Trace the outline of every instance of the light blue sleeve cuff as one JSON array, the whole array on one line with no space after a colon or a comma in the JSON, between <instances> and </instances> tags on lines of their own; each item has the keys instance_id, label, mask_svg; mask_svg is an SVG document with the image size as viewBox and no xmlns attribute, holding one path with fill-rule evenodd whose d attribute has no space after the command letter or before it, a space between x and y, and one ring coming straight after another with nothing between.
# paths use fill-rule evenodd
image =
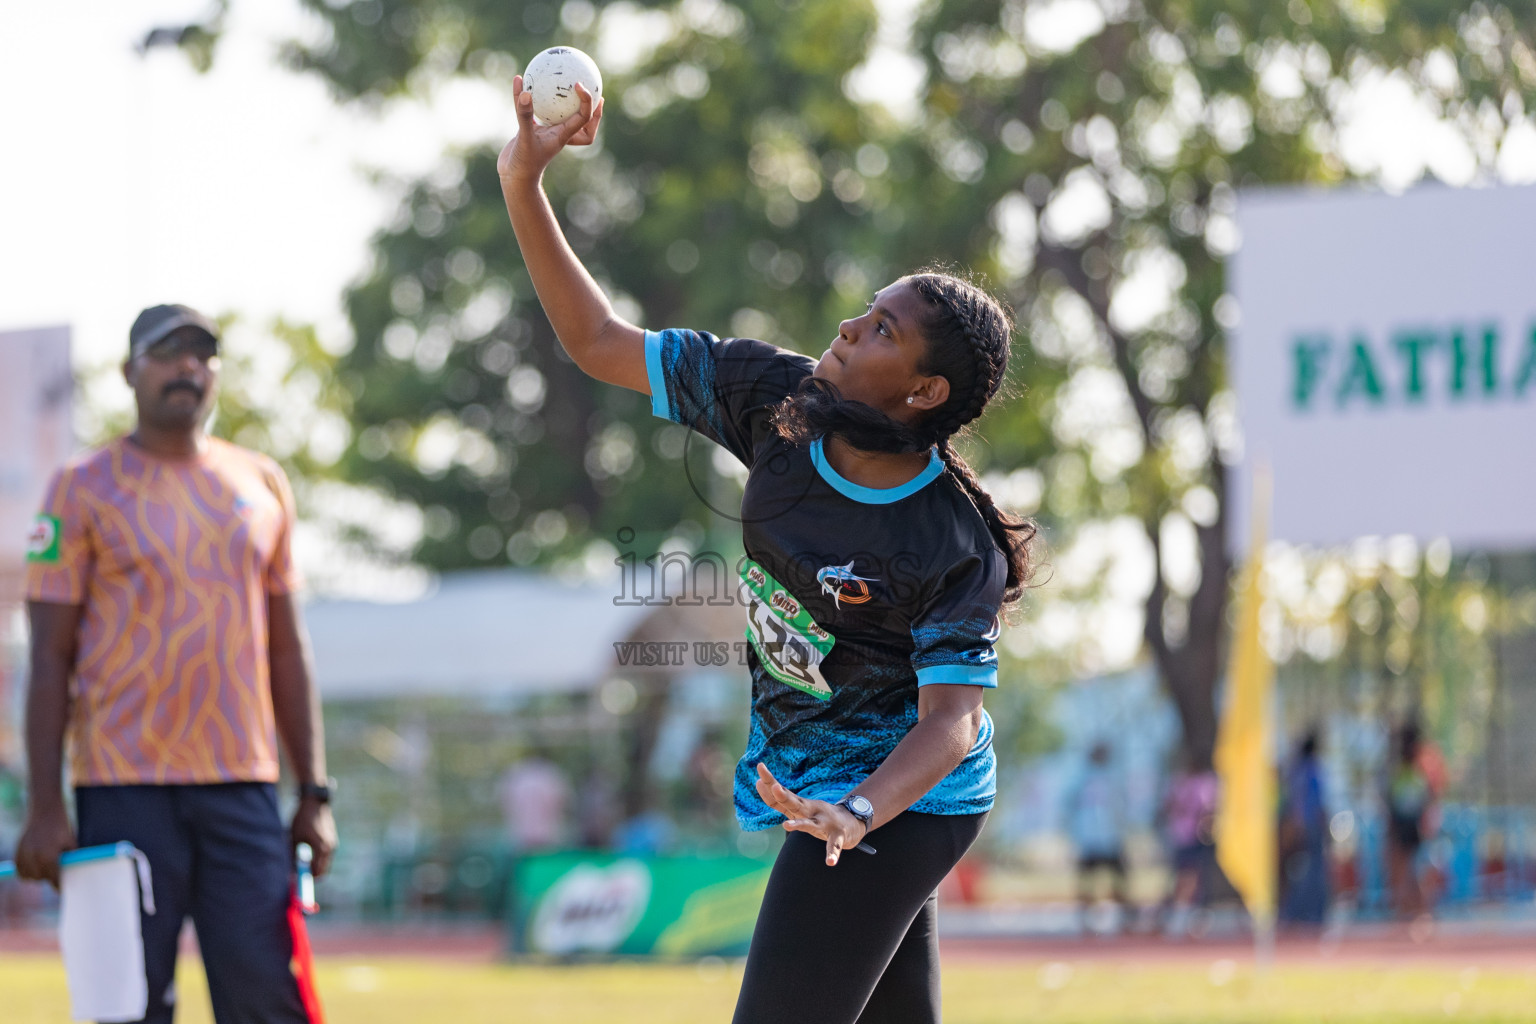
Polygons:
<instances>
[{"instance_id":1,"label":"light blue sleeve cuff","mask_svg":"<svg viewBox=\"0 0 1536 1024\"><path fill-rule=\"evenodd\" d=\"M654 416L670 421L677 422L671 411L661 357L662 337L660 333L648 330L644 334L645 356L647 375L651 393L651 409Z\"/></svg>"},{"instance_id":2,"label":"light blue sleeve cuff","mask_svg":"<svg viewBox=\"0 0 1536 1024\"><path fill-rule=\"evenodd\" d=\"M982 666L951 664L919 668L916 673L919 687L936 684L980 686L986 688L996 688L998 684L996 665Z\"/></svg>"}]
</instances>

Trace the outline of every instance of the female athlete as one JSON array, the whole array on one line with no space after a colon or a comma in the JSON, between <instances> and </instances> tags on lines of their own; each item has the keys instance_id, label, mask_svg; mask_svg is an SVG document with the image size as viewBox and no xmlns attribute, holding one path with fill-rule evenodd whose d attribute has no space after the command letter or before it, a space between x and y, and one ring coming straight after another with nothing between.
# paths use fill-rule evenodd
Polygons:
<instances>
[{"instance_id":1,"label":"female athlete","mask_svg":"<svg viewBox=\"0 0 1536 1024\"><path fill-rule=\"evenodd\" d=\"M645 331L622 320L569 247L542 188L542 171L564 146L593 143L603 111L580 86L581 111L559 125L538 125L520 80L514 84L520 129L497 162L510 219L537 294L566 352L589 376L651 395L653 413L698 431L736 455L749 469L742 505L744 559L740 567L753 687L748 745L736 773L735 809L744 829L788 829L759 913L734 1018L736 1024L934 1022L940 1018L935 891L975 839L992 804L996 784L991 723L982 706L983 690L996 685L999 608L1019 597L1029 575L1033 524L1000 511L949 441L981 413L1003 378L1012 328L1004 309L981 291L942 273L911 274L878 291L865 314L843 322L819 361L748 338L725 340L691 330Z\"/></svg>"}]
</instances>

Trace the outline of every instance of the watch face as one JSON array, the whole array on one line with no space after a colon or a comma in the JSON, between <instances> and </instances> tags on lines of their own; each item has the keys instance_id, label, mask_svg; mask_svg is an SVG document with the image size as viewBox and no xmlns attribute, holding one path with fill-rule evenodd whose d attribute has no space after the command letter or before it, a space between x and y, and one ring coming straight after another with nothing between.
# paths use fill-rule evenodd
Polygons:
<instances>
[{"instance_id":1,"label":"watch face","mask_svg":"<svg viewBox=\"0 0 1536 1024\"><path fill-rule=\"evenodd\" d=\"M848 798L847 805L849 810L857 816L862 817L870 817L873 813L873 809L872 805L868 799L860 795L856 795Z\"/></svg>"}]
</instances>

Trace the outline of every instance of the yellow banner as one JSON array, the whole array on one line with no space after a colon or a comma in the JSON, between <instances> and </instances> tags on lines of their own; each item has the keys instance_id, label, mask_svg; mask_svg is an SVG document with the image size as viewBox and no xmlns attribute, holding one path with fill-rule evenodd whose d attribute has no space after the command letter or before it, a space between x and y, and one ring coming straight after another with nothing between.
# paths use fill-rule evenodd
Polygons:
<instances>
[{"instance_id":1,"label":"yellow banner","mask_svg":"<svg viewBox=\"0 0 1536 1024\"><path fill-rule=\"evenodd\" d=\"M1276 788L1272 716L1273 664L1260 639L1260 618L1263 598L1262 579L1269 499L1267 474L1256 474L1250 553L1239 588L1225 704L1220 721L1214 764L1222 785L1215 829L1218 862L1244 901L1257 926L1268 929L1275 916L1277 879Z\"/></svg>"}]
</instances>

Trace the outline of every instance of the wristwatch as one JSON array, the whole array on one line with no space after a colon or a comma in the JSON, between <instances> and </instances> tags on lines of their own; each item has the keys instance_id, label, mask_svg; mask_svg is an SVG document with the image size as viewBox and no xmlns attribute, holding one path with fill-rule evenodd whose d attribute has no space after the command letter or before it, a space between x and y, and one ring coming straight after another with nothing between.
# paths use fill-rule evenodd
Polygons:
<instances>
[{"instance_id":1,"label":"wristwatch","mask_svg":"<svg viewBox=\"0 0 1536 1024\"><path fill-rule=\"evenodd\" d=\"M328 778L322 783L303 783L298 788L298 795L301 800L307 799L314 800L322 804L330 804L336 781L332 778Z\"/></svg>"},{"instance_id":2,"label":"wristwatch","mask_svg":"<svg viewBox=\"0 0 1536 1024\"><path fill-rule=\"evenodd\" d=\"M839 806L843 807L864 825L867 833L870 829L875 812L872 804L866 797L856 794L851 794L839 802Z\"/></svg>"}]
</instances>

